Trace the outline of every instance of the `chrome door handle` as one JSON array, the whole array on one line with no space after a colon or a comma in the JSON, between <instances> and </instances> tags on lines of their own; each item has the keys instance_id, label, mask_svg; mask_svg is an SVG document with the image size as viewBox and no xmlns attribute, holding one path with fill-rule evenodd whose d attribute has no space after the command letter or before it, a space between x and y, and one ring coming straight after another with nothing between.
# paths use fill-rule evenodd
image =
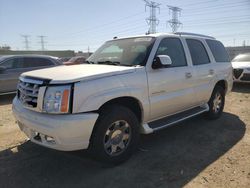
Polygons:
<instances>
[{"instance_id":1,"label":"chrome door handle","mask_svg":"<svg viewBox=\"0 0 250 188\"><path fill-rule=\"evenodd\" d=\"M214 74L214 70L212 69L210 69L209 72L209 74L213 75Z\"/></svg>"},{"instance_id":2,"label":"chrome door handle","mask_svg":"<svg viewBox=\"0 0 250 188\"><path fill-rule=\"evenodd\" d=\"M191 78L192 76L193 75L189 72L185 73L185 75L186 78Z\"/></svg>"}]
</instances>

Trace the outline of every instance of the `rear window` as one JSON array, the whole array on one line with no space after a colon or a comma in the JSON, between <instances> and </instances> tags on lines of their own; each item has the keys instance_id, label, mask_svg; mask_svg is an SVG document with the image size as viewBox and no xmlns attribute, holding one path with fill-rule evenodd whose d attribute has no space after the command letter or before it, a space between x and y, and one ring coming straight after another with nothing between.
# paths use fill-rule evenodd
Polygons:
<instances>
[{"instance_id":1,"label":"rear window","mask_svg":"<svg viewBox=\"0 0 250 188\"><path fill-rule=\"evenodd\" d=\"M229 57L227 52L225 48L221 42L215 40L211 40L207 39L206 41L214 57L216 62L229 62Z\"/></svg>"}]
</instances>

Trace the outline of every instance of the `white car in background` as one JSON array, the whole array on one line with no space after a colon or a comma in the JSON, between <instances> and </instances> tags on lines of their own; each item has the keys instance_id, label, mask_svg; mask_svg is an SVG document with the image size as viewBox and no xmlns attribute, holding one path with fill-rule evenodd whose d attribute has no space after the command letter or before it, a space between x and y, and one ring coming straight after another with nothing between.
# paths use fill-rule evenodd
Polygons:
<instances>
[{"instance_id":1,"label":"white car in background","mask_svg":"<svg viewBox=\"0 0 250 188\"><path fill-rule=\"evenodd\" d=\"M241 54L236 56L232 61L233 72L234 77L233 75L234 82L246 82L250 83L250 53L244 53L246 54Z\"/></svg>"}]
</instances>

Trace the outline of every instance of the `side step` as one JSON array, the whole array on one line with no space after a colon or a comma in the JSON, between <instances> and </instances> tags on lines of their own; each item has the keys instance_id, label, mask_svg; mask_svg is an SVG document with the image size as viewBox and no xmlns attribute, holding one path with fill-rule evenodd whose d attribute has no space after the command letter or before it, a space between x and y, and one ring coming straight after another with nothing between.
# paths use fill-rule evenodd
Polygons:
<instances>
[{"instance_id":1,"label":"side step","mask_svg":"<svg viewBox=\"0 0 250 188\"><path fill-rule=\"evenodd\" d=\"M208 111L209 109L208 105L206 104L207 105L196 107L195 107L186 111L181 112L177 114L172 115L158 120L156 120L152 122L148 123L149 128L153 129L153 131L156 131L167 127L182 121L195 116L204 112Z\"/></svg>"},{"instance_id":2,"label":"side step","mask_svg":"<svg viewBox=\"0 0 250 188\"><path fill-rule=\"evenodd\" d=\"M12 91L10 92L0 93L0 96L3 95L15 94L16 92L17 91Z\"/></svg>"}]
</instances>

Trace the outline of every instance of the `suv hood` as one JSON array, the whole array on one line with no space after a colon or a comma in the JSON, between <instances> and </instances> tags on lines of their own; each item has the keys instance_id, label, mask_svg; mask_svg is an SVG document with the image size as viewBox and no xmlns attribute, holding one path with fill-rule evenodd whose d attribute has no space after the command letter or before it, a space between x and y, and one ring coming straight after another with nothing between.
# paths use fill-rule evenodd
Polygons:
<instances>
[{"instance_id":1,"label":"suv hood","mask_svg":"<svg viewBox=\"0 0 250 188\"><path fill-rule=\"evenodd\" d=\"M52 81L49 83L58 84L67 83L71 83L79 81L95 79L122 74L130 73L135 71L135 67L116 66L110 65L105 65L81 64L83 65L61 66L37 70L23 73L21 76L25 76L38 78L43 79L48 79Z\"/></svg>"},{"instance_id":2,"label":"suv hood","mask_svg":"<svg viewBox=\"0 0 250 188\"><path fill-rule=\"evenodd\" d=\"M232 67L235 68L250 68L250 62L232 62Z\"/></svg>"}]
</instances>

